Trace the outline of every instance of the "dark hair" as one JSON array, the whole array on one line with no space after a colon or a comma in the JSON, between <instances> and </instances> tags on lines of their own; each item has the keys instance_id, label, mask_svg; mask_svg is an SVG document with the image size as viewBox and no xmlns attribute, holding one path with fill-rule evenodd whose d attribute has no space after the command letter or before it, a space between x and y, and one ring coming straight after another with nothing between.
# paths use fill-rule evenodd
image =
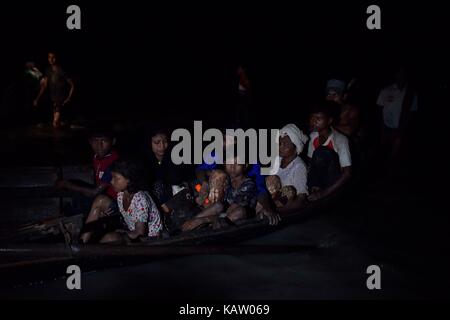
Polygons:
<instances>
[{"instance_id":1,"label":"dark hair","mask_svg":"<svg viewBox=\"0 0 450 320\"><path fill-rule=\"evenodd\" d=\"M127 188L128 192L133 193L144 190L147 190L146 179L147 176L143 166L139 161L127 159L128 160L119 160L114 163L111 170L112 171L120 174L130 181Z\"/></svg>"},{"instance_id":2,"label":"dark hair","mask_svg":"<svg viewBox=\"0 0 450 320\"><path fill-rule=\"evenodd\" d=\"M94 138L104 137L112 139L115 137L113 129L108 125L102 124L96 126L91 128L89 131L89 139Z\"/></svg>"},{"instance_id":3,"label":"dark hair","mask_svg":"<svg viewBox=\"0 0 450 320\"><path fill-rule=\"evenodd\" d=\"M322 113L333 119L338 119L340 112L340 105L337 103L333 101L321 101L321 102L314 104L311 109L311 114Z\"/></svg>"},{"instance_id":4,"label":"dark hair","mask_svg":"<svg viewBox=\"0 0 450 320\"><path fill-rule=\"evenodd\" d=\"M146 132L147 141L151 140L154 137L159 134L163 134L170 138L169 130L162 126L157 124L147 127Z\"/></svg>"},{"instance_id":5,"label":"dark hair","mask_svg":"<svg viewBox=\"0 0 450 320\"><path fill-rule=\"evenodd\" d=\"M244 169L243 174L246 176L250 170L252 166L250 163L250 161L249 146L247 142L245 144L244 150L244 154L239 154L237 149L237 145L235 143L232 147L231 145L230 148L234 149L234 157L231 159L236 160L241 157L245 155L245 163L240 163L240 165L244 165ZM223 166L225 172L225 166L227 163L227 152L231 152L232 151L227 148L225 148L223 152L224 152L224 161Z\"/></svg>"}]
</instances>

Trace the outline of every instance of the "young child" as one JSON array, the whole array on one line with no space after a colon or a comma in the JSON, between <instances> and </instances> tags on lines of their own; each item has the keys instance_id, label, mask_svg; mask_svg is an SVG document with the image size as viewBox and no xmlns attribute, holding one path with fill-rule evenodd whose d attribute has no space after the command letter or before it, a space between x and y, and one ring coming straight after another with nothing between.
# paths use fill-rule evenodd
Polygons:
<instances>
[{"instance_id":1,"label":"young child","mask_svg":"<svg viewBox=\"0 0 450 320\"><path fill-rule=\"evenodd\" d=\"M257 202L256 211L259 218L263 219L264 217L268 219L270 225L275 225L280 221L280 217L273 209L270 202L270 196L265 185L265 179L261 174L261 167L259 163L249 165L246 171L246 175L256 183L257 197ZM196 168L197 179L203 182L198 191L204 197L199 197L199 204L206 199L207 203L210 200L207 198L208 190L208 180L212 170L221 168L221 166L216 163L215 155L213 152L210 156L213 161L211 164L203 163ZM224 144L224 154L226 153L225 149L231 147L236 144L236 138L226 134L226 129L236 129L233 124L223 129L224 137L223 146Z\"/></svg>"},{"instance_id":2,"label":"young child","mask_svg":"<svg viewBox=\"0 0 450 320\"><path fill-rule=\"evenodd\" d=\"M117 204L126 226L125 230L118 230L105 234L100 241L101 243L118 242L125 240L132 241L136 241L141 237L155 237L159 236L162 229L162 224L159 211L156 205L150 195L145 189L145 177L142 170L135 162L127 161L118 161L114 163L112 170L112 184L117 193Z\"/></svg>"},{"instance_id":3,"label":"young child","mask_svg":"<svg viewBox=\"0 0 450 320\"><path fill-rule=\"evenodd\" d=\"M113 133L108 128L98 127L89 133L89 143L94 154L92 164L94 171L94 176L95 186L89 184L81 181L67 180L58 180L55 187L73 192L76 199L79 200L84 201L84 205L81 207L73 208L75 212L73 214L87 214L87 211L91 208L93 200L99 195L104 194L112 199L116 199L116 193L111 184L112 175L111 174L111 168L113 164L119 157L118 152L114 149L115 141Z\"/></svg>"},{"instance_id":4,"label":"young child","mask_svg":"<svg viewBox=\"0 0 450 320\"><path fill-rule=\"evenodd\" d=\"M257 199L257 190L255 182L245 174L248 168L247 164L239 164L237 156L233 162L225 164L225 171L228 176L227 183L223 183L224 173L219 170L215 170L211 176L213 180L210 179L209 186L210 184L209 200L212 204L192 219L184 223L182 227L182 231L187 231L192 230L202 225L213 222L215 227L221 227L223 221L217 218L226 218L224 220L232 223L238 220L255 215L255 210Z\"/></svg>"},{"instance_id":5,"label":"young child","mask_svg":"<svg viewBox=\"0 0 450 320\"><path fill-rule=\"evenodd\" d=\"M46 71L44 77L41 82L41 87L37 97L32 104L37 108L39 100L48 87L53 109L53 128L60 128L61 124L61 111L64 106L71 101L74 90L74 83L67 75L57 62L57 58L55 52L48 52L48 59L49 67ZM65 89L68 84L70 88L68 95Z\"/></svg>"}]
</instances>

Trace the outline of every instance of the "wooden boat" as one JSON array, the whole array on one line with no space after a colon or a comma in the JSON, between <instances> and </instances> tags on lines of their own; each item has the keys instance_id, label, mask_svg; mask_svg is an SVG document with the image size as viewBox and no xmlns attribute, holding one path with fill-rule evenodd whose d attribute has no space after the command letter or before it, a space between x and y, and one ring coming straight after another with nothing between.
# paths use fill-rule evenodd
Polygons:
<instances>
[{"instance_id":1,"label":"wooden boat","mask_svg":"<svg viewBox=\"0 0 450 320\"><path fill-rule=\"evenodd\" d=\"M276 226L269 225L268 221L255 218L242 221L235 225L217 229L205 228L166 238L154 239L147 239L141 242L117 245L99 244L82 245L77 242L83 222L83 216L61 217L61 207L67 200L66 195L54 189L49 179L70 175L79 178L89 172L86 168L53 168L39 168L40 183L35 179L23 180L27 183L9 187L4 182L0 187L16 201L22 198L45 197L59 200L51 202L53 207L41 213L35 211L32 216L26 214L19 217L17 221L28 221L26 225L14 226L10 225L8 230L3 229L0 235L0 284L13 284L15 280L27 281L28 277L46 278L64 274L66 266L73 264L81 265L83 271L120 265L143 262L170 257L198 254L248 254L274 252L281 253L304 250L313 250L317 245L306 241L302 246L235 246L238 242L272 232L292 223L301 222L327 208L333 203L334 199L310 204L299 212L284 216L280 223ZM6 215L1 218L7 221L13 220L11 215ZM39 222L29 221L38 218L46 218ZM75 174L81 170L81 174ZM21 202L16 202L20 206Z\"/></svg>"}]
</instances>

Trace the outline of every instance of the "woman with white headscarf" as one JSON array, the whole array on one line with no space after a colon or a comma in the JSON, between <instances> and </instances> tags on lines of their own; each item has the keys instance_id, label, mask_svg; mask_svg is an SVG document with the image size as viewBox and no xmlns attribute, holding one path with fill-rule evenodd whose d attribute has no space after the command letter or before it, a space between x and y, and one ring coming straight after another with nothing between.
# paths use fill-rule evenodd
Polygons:
<instances>
[{"instance_id":1,"label":"woman with white headscarf","mask_svg":"<svg viewBox=\"0 0 450 320\"><path fill-rule=\"evenodd\" d=\"M290 196L286 204L278 207L280 213L287 213L293 211L298 210L301 206L308 193L307 188L307 169L305 164L299 155L303 150L304 146L308 140L308 138L295 124L288 124L280 130L279 147L280 164L277 175L281 184L281 188L286 189L288 186L292 191L295 187L296 197L291 199ZM269 191L274 195L272 186L270 184L275 180L269 177L266 181Z\"/></svg>"}]
</instances>

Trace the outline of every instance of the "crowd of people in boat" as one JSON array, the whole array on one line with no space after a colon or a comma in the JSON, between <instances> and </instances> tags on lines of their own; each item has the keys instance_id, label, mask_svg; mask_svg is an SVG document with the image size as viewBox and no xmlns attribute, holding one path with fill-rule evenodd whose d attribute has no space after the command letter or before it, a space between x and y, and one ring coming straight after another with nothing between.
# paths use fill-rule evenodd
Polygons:
<instances>
[{"instance_id":1,"label":"crowd of people in boat","mask_svg":"<svg viewBox=\"0 0 450 320\"><path fill-rule=\"evenodd\" d=\"M90 133L89 142L93 152L93 167L95 174L95 185L74 181L59 180L56 187L73 192L72 206L67 214L84 214L85 224L80 240L84 243L98 242L103 243L131 242L188 232L203 227L218 229L237 224L246 219L266 219L270 225L277 224L284 215L300 211L310 203L322 200L344 189L354 174L354 159L358 158L362 144L360 107L347 100L347 84L343 80L333 79L327 82L325 98L313 105L304 132L295 124L290 123L280 128L279 147L280 166L276 174L262 177L260 164L243 164L239 155L222 165L209 161L198 166L174 165L170 155L170 132L164 127L152 126L146 134L142 161L121 157L115 147L115 136L111 130L103 127L93 128ZM394 157L400 146L404 128L411 114L417 110L417 93L408 85L405 72L396 73L395 83L380 92L377 103L382 109L381 135L383 143L390 148L390 154ZM235 138L227 135L224 129L224 149L236 143ZM87 228L103 220L114 221L101 228Z\"/></svg>"}]
</instances>

